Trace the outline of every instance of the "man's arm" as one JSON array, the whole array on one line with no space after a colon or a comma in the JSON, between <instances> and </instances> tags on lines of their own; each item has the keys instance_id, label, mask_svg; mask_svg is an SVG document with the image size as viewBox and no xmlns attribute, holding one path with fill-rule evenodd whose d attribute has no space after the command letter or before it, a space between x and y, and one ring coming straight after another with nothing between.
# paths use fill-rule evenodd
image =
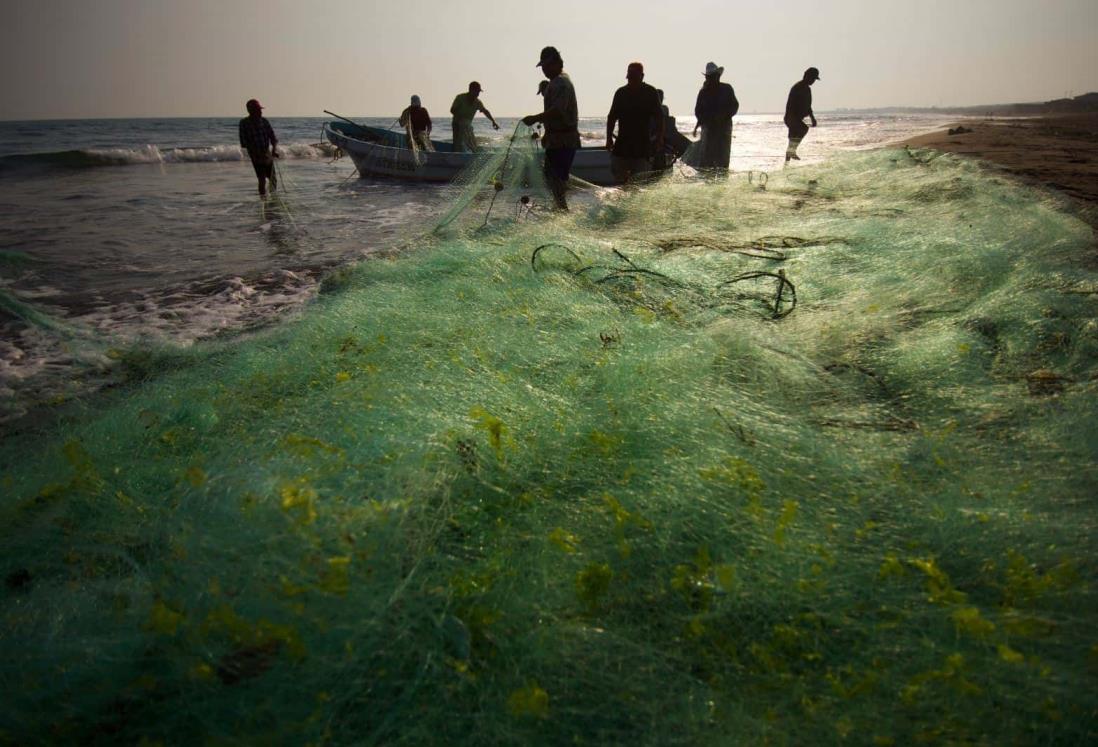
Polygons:
<instances>
[{"instance_id":1,"label":"man's arm","mask_svg":"<svg viewBox=\"0 0 1098 747\"><path fill-rule=\"evenodd\" d=\"M274 132L273 128L268 121L264 118L264 126L267 132L267 134L271 142L272 155L278 158L278 148L277 150L278 140Z\"/></svg>"},{"instance_id":2,"label":"man's arm","mask_svg":"<svg viewBox=\"0 0 1098 747\"><path fill-rule=\"evenodd\" d=\"M812 107L812 95L810 87L807 93L807 104L808 114L811 119L811 126L816 128L817 122Z\"/></svg>"},{"instance_id":3,"label":"man's arm","mask_svg":"<svg viewBox=\"0 0 1098 747\"><path fill-rule=\"evenodd\" d=\"M619 102L619 92L615 92L612 102L611 108L607 116L606 135L605 149L612 150L614 143L614 130L618 120Z\"/></svg>"},{"instance_id":4,"label":"man's arm","mask_svg":"<svg viewBox=\"0 0 1098 747\"><path fill-rule=\"evenodd\" d=\"M491 114L483 104L484 103L479 103L479 110L491 121L493 126L496 130L500 129L498 124L495 120Z\"/></svg>"},{"instance_id":5,"label":"man's arm","mask_svg":"<svg viewBox=\"0 0 1098 747\"><path fill-rule=\"evenodd\" d=\"M247 145L245 139L245 123L243 120L239 123L238 130L240 145L241 149L247 150Z\"/></svg>"},{"instance_id":6,"label":"man's arm","mask_svg":"<svg viewBox=\"0 0 1098 747\"><path fill-rule=\"evenodd\" d=\"M738 112L739 107L739 103L734 91L734 87L733 89L730 85L729 89L731 98L730 107L730 117L734 117Z\"/></svg>"},{"instance_id":7,"label":"man's arm","mask_svg":"<svg viewBox=\"0 0 1098 747\"><path fill-rule=\"evenodd\" d=\"M707 113L705 104L703 102L703 93L705 92L700 91L696 101L695 112L696 124L692 134L696 136L700 126Z\"/></svg>"},{"instance_id":8,"label":"man's arm","mask_svg":"<svg viewBox=\"0 0 1098 747\"><path fill-rule=\"evenodd\" d=\"M451 106L450 111L451 115L456 117L458 112L457 111L460 99L461 99L461 93L457 96L456 96Z\"/></svg>"},{"instance_id":9,"label":"man's arm","mask_svg":"<svg viewBox=\"0 0 1098 747\"><path fill-rule=\"evenodd\" d=\"M531 126L536 123L546 123L552 121L557 121L562 122L566 121L566 116L564 110L565 101L566 97L554 89L553 83L558 79L554 79L547 88L545 94L546 108L542 113L529 115L522 120L527 126Z\"/></svg>"}]
</instances>

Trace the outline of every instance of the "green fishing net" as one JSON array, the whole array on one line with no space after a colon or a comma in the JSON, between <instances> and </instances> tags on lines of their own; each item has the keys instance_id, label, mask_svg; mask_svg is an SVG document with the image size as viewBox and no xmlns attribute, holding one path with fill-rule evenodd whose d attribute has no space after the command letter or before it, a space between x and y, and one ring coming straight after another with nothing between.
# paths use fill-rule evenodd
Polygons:
<instances>
[{"instance_id":1,"label":"green fishing net","mask_svg":"<svg viewBox=\"0 0 1098 747\"><path fill-rule=\"evenodd\" d=\"M635 191L571 190L571 212L554 213L526 131L483 157L455 190L453 210L400 251L334 275L302 316L243 339L179 349L117 349L128 380L9 434L0 445L3 594L0 739L13 743L284 744L1079 744L1095 740L1098 644L1094 582L1098 274L1084 268L1092 231L1055 199L958 158L897 149L844 155L822 165L711 182L674 175Z\"/></svg>"}]
</instances>

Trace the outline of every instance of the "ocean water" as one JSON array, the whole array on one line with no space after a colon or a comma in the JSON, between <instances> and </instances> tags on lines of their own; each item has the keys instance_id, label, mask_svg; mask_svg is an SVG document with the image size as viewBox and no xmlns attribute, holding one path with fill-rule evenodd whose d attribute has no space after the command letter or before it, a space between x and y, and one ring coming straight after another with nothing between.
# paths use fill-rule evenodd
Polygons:
<instances>
[{"instance_id":1,"label":"ocean water","mask_svg":"<svg viewBox=\"0 0 1098 747\"><path fill-rule=\"evenodd\" d=\"M550 212L529 128L462 178L467 189L344 186L320 157L286 162L287 196L260 215L241 162L116 168L134 207L115 195L82 225L148 250L146 284L182 267L158 294L114 285L82 312L27 296L5 296L6 308L64 355L47 373L72 388L113 380L118 385L32 409L0 437L0 686L0 740L20 744L635 744L1095 744L1094 633L1097 616L1098 332L1093 301L1098 273L1086 264L1094 233L1061 194L1028 185L978 161L916 148L835 152L867 141L872 126L854 124L805 144L815 162L749 180L742 171L722 183L678 173L640 190L576 189L568 214ZM781 130L745 122L736 145L741 158L780 158ZM189 210L171 229L149 229L185 200ZM394 204L401 210L392 228L365 222ZM153 212L149 193L176 190ZM321 292L295 289L324 275ZM26 252L5 267L34 267Z\"/></svg>"},{"instance_id":2,"label":"ocean water","mask_svg":"<svg viewBox=\"0 0 1098 747\"><path fill-rule=\"evenodd\" d=\"M115 363L111 348L137 342L181 347L208 338L245 333L302 308L315 295L323 277L333 269L405 243L443 211L452 195L441 187L357 176L351 163L322 141L323 118L271 118L285 156L278 165L283 178L277 199L260 200L250 166L237 146L236 118L0 122L0 304L0 422L22 417L41 403L63 399L111 382ZM800 149L805 164L822 161L838 151L876 147L942 126L947 120L936 116L845 115L823 115ZM780 170L786 135L778 114L737 116L732 161L734 172ZM517 121L502 117L498 133L478 118L477 135L489 143L502 142ZM584 118L579 125L586 145L597 145L603 139L604 119ZM98 339L99 346L70 345L73 334ZM435 138L450 138L448 119L436 123ZM359 117L360 122L388 128L392 119ZM679 129L689 135L694 120L680 116Z\"/></svg>"}]
</instances>

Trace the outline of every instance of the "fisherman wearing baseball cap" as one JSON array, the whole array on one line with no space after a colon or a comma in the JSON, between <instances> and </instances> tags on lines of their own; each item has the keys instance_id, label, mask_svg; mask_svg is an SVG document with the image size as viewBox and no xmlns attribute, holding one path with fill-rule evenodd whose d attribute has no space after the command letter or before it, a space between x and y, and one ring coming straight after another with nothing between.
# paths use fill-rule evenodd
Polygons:
<instances>
[{"instance_id":1,"label":"fisherman wearing baseball cap","mask_svg":"<svg viewBox=\"0 0 1098 747\"><path fill-rule=\"evenodd\" d=\"M565 192L575 154L580 147L580 140L578 128L578 108L574 88L570 78L563 70L563 60L558 50L551 45L542 49L537 67L541 67L543 74L548 80L543 96L543 113L525 116L522 121L528 127L540 122L546 127L542 143L545 150L545 173L558 208L566 210Z\"/></svg>"},{"instance_id":2,"label":"fisherman wearing baseball cap","mask_svg":"<svg viewBox=\"0 0 1098 747\"><path fill-rule=\"evenodd\" d=\"M697 154L689 164L700 170L706 170L718 175L726 174L729 164L732 130L732 119L738 111L739 103L731 85L719 81L725 69L712 61L706 64L704 73L705 81L696 101L695 114L697 121L694 134L701 128L702 136L698 143Z\"/></svg>"},{"instance_id":3,"label":"fisherman wearing baseball cap","mask_svg":"<svg viewBox=\"0 0 1098 747\"><path fill-rule=\"evenodd\" d=\"M267 193L266 182L270 179L272 191L276 188L273 158L279 157L277 146L278 140L269 122L262 115L263 106L255 99L250 99L245 103L249 116L239 120L239 133L240 147L248 153L257 177L259 194L264 197Z\"/></svg>"},{"instance_id":4,"label":"fisherman wearing baseball cap","mask_svg":"<svg viewBox=\"0 0 1098 747\"><path fill-rule=\"evenodd\" d=\"M498 130L499 126L490 113L478 98L483 89L478 81L469 82L468 93L458 94L455 98L450 110L453 117L452 121L454 152L475 152L479 149L474 135L472 122L478 111L484 114L492 123L494 129Z\"/></svg>"},{"instance_id":5,"label":"fisherman wearing baseball cap","mask_svg":"<svg viewBox=\"0 0 1098 747\"><path fill-rule=\"evenodd\" d=\"M811 87L820 77L819 70L815 67L810 67L804 73L802 80L794 84L789 92L784 119L788 132L789 143L787 149L785 160L786 164L791 160L801 160L796 152L797 148L810 128L804 122L805 116L810 118L812 127L817 127L817 122L812 109L812 96Z\"/></svg>"}]
</instances>

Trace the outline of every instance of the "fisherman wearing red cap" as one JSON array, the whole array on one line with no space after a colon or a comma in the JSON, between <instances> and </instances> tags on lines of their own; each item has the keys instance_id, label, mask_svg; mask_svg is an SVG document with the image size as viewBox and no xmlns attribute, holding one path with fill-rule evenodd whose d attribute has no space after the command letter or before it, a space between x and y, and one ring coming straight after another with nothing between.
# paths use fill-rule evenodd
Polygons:
<instances>
[{"instance_id":1,"label":"fisherman wearing red cap","mask_svg":"<svg viewBox=\"0 0 1098 747\"><path fill-rule=\"evenodd\" d=\"M251 99L245 103L249 116L240 120L239 127L240 147L248 153L257 177L259 194L264 197L267 193L266 182L270 180L272 190L276 188L273 158L280 157L277 148L277 138L268 120L262 116L263 106L255 99Z\"/></svg>"},{"instance_id":2,"label":"fisherman wearing red cap","mask_svg":"<svg viewBox=\"0 0 1098 747\"><path fill-rule=\"evenodd\" d=\"M662 152L665 124L659 96L655 88L643 82L644 72L642 62L633 62L628 65L626 78L627 84L616 90L607 120L606 148L612 152L611 169L617 181L625 183L640 174L652 171L652 157L654 152ZM618 129L618 136L614 136L615 124ZM655 143L652 137L652 132L656 132Z\"/></svg>"}]
</instances>

